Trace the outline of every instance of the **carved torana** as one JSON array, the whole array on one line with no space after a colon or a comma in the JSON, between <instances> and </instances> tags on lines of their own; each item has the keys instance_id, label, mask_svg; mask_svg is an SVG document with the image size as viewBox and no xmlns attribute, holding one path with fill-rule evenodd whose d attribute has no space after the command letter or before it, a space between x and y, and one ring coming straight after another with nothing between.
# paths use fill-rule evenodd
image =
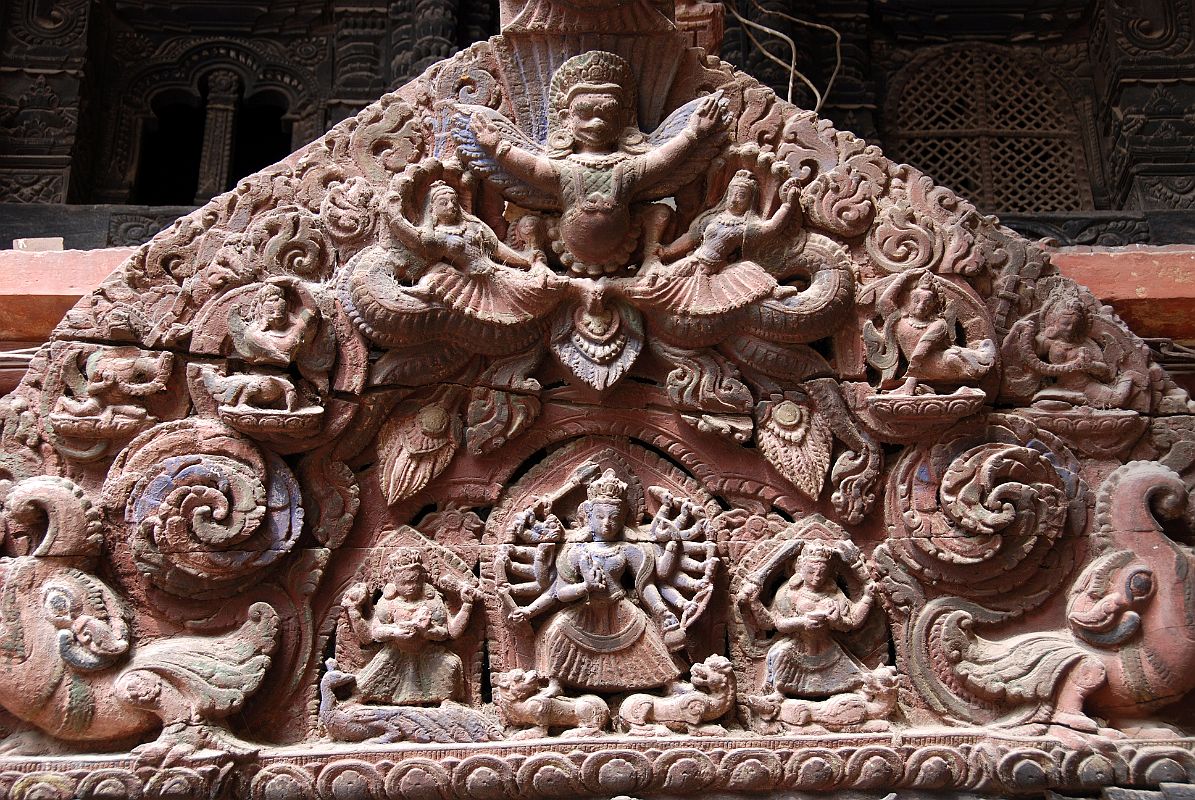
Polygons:
<instances>
[{"instance_id":1,"label":"carved torana","mask_svg":"<svg viewBox=\"0 0 1195 800\"><path fill-rule=\"evenodd\" d=\"M1195 407L1113 312L1051 266L1047 254L949 190L697 49L692 26L709 4L671 4L512 0L503 4L504 33L441 62L436 47L409 55L428 70L276 165L257 173L150 240L66 316L0 411L0 796L19 798L551 798L834 791L947 791L990 796L1195 782L1190 691L1195 683Z\"/></svg>"}]
</instances>

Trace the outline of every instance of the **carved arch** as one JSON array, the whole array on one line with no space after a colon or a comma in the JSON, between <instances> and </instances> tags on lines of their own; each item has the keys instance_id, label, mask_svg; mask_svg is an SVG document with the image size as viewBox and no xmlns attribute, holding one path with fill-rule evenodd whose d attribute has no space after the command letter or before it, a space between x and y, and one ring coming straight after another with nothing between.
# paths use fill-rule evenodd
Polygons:
<instances>
[{"instance_id":1,"label":"carved arch","mask_svg":"<svg viewBox=\"0 0 1195 800\"><path fill-rule=\"evenodd\" d=\"M142 120L149 114L153 99L166 91L182 91L199 99L203 78L216 70L230 70L237 75L246 97L265 90L278 91L287 101L286 118L293 122L292 147L298 148L323 131L323 109L317 76L311 71L288 60L284 51L276 51L259 43L215 37L201 40L187 39L166 43L148 62L144 63L112 92L121 101L105 122L106 166L96 191L109 199L126 199L133 180L139 152Z\"/></svg>"}]
</instances>

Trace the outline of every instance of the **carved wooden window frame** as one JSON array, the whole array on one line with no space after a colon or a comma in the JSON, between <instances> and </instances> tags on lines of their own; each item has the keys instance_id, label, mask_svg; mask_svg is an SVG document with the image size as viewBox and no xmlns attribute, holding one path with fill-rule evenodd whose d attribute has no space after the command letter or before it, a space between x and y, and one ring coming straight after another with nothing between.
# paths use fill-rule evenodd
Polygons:
<instances>
[{"instance_id":1,"label":"carved wooden window frame","mask_svg":"<svg viewBox=\"0 0 1195 800\"><path fill-rule=\"evenodd\" d=\"M884 111L888 144L896 158L922 168L941 182L967 194L985 211L1028 213L1090 210L1095 207L1090 177L1091 171L1076 106L1046 63L1023 49L976 43L957 43L921 52L898 71L890 83ZM1001 97L991 90L1001 83L992 81L997 70L1036 76L1039 82L1034 91L1005 91ZM1012 103L1021 97L1054 114L1054 124L1036 127L1030 114L1011 118ZM1056 162L1047 170L1033 170L1029 154L1014 143L1034 141ZM946 89L931 100L914 94L915 88L952 75L957 80L953 91ZM974 168L969 181L966 169L944 167L953 157L969 157ZM955 117L937 101L945 99L966 104ZM948 154L927 159L931 142ZM1000 148L1011 157L1022 156L1019 164L1000 161ZM951 69L952 63L964 68Z\"/></svg>"}]
</instances>

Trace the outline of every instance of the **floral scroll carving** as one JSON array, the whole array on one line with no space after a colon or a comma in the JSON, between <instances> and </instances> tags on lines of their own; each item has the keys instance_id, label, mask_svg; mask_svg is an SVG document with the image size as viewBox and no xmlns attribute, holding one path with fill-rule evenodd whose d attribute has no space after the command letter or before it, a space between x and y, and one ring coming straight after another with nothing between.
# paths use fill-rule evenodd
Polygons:
<instances>
[{"instance_id":1,"label":"floral scroll carving","mask_svg":"<svg viewBox=\"0 0 1195 800\"><path fill-rule=\"evenodd\" d=\"M925 176L697 50L683 26L710 9L641 2L510 0L502 34L454 56L157 235L68 313L0 414L0 796L101 798L657 797L853 791L1073 795L1195 781L1190 715L1194 682L1195 407L1118 318L1051 265L1047 253Z\"/></svg>"}]
</instances>

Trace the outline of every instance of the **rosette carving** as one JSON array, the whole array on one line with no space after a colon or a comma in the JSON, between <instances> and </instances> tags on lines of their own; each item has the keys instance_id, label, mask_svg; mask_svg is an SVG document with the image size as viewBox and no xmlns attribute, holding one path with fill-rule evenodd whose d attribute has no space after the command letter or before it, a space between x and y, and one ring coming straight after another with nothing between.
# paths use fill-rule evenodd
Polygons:
<instances>
[{"instance_id":1,"label":"rosette carving","mask_svg":"<svg viewBox=\"0 0 1195 800\"><path fill-rule=\"evenodd\" d=\"M292 548L302 528L303 513L298 483L279 456L259 450L251 441L216 421L193 419L156 427L135 439L116 461L104 492L105 502L113 511L120 509L128 526L132 555L138 568L155 587L175 596L196 599L227 598L252 585Z\"/></svg>"},{"instance_id":2,"label":"rosette carving","mask_svg":"<svg viewBox=\"0 0 1195 800\"><path fill-rule=\"evenodd\" d=\"M879 186L864 175L840 167L818 176L807 189L802 204L811 223L816 226L842 236L854 236L866 231L874 218L875 208L874 203L879 193Z\"/></svg>"},{"instance_id":3,"label":"rosette carving","mask_svg":"<svg viewBox=\"0 0 1195 800\"><path fill-rule=\"evenodd\" d=\"M1056 568L1061 557L1059 539L1082 523L1082 487L1077 474L1078 465L1058 439L1017 418L994 414L985 423L956 429L932 445L922 445L907 451L896 465L888 485L887 503L890 548L906 568L939 591L986 601L997 606L1031 606L1045 598L1034 596L1049 587L1042 582L1060 580L1066 570Z\"/></svg>"},{"instance_id":4,"label":"rosette carving","mask_svg":"<svg viewBox=\"0 0 1195 800\"><path fill-rule=\"evenodd\" d=\"M364 241L373 230L376 218L377 193L367 179L361 176L354 176L331 183L320 205L320 216L324 221L330 234L340 246L358 244Z\"/></svg>"}]
</instances>

